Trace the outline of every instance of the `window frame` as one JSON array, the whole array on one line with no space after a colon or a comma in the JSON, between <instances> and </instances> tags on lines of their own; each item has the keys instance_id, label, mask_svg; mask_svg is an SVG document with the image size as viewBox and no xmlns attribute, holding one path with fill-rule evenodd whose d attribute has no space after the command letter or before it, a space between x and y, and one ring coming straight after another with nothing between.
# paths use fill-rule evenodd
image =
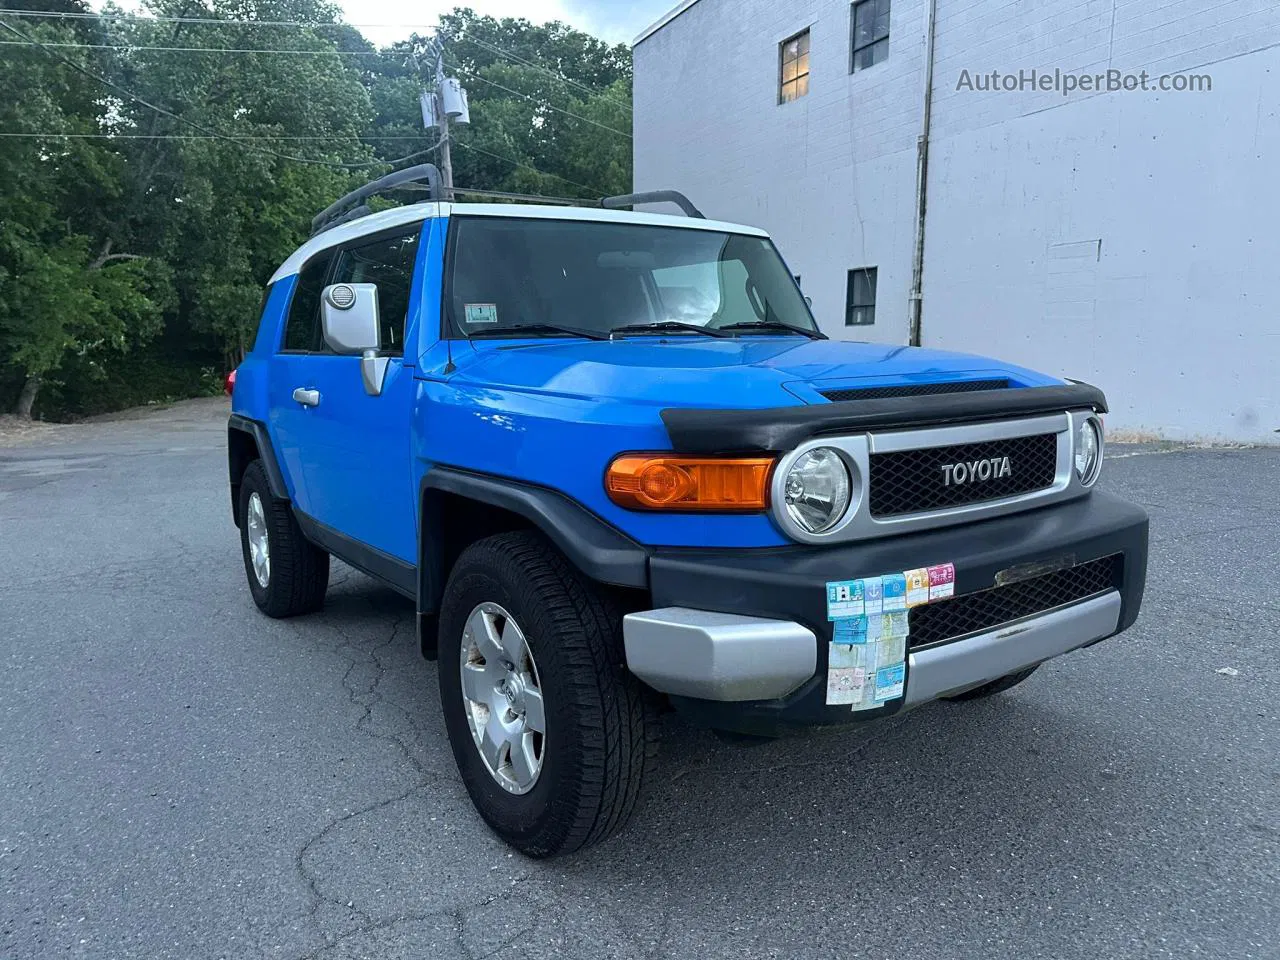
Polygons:
<instances>
[{"instance_id":1,"label":"window frame","mask_svg":"<svg viewBox=\"0 0 1280 960\"><path fill-rule=\"evenodd\" d=\"M862 266L849 269L847 276L846 301L844 327L869 326L875 325L878 293L878 266ZM870 303L855 302L855 294L857 287L856 276L861 273L867 277L870 294ZM852 321L854 310L870 310L870 321L856 323Z\"/></svg>"},{"instance_id":2,"label":"window frame","mask_svg":"<svg viewBox=\"0 0 1280 960\"><path fill-rule=\"evenodd\" d=\"M290 292L288 303L284 307L284 321L281 326L279 343L275 353L293 356L310 356L321 355L327 352L324 348L323 334L320 328L319 312L320 306L318 301L313 318L316 332L320 333L319 339L321 350L290 348L286 346L291 315L302 281L303 273L320 258L325 256L328 260L320 286L321 293L329 284L336 258L337 245L319 249L301 265L295 276L293 288Z\"/></svg>"},{"instance_id":3,"label":"window frame","mask_svg":"<svg viewBox=\"0 0 1280 960\"><path fill-rule=\"evenodd\" d=\"M888 46L892 31L891 26L887 27L884 35L859 45L857 37L857 15L858 9L872 3L880 2L880 0L853 0L850 6L850 53L849 70L851 74L862 70L869 69L885 61L888 56ZM875 47L878 43L884 43L886 47L885 57L865 66L858 66L858 54L862 51ZM892 17L892 0L883 0L889 7L890 22Z\"/></svg>"},{"instance_id":4,"label":"window frame","mask_svg":"<svg viewBox=\"0 0 1280 960\"><path fill-rule=\"evenodd\" d=\"M515 221L546 222L552 218L507 215L492 217L481 215L452 214L447 218L444 256L440 287L440 301L438 331L440 339L446 341L468 341L470 338L457 322L452 306L454 273L457 243L457 226L461 221L493 219ZM740 236L745 236L764 241L783 265L789 275L793 274L771 236L757 236L753 234L737 234L730 231L710 231ZM812 310L810 303L797 286L797 291L810 322L812 331L821 334L821 328ZM633 223L637 228L668 230L681 228L675 225L644 223ZM563 222L582 222L586 223L607 222L583 218L579 221L574 218L564 218ZM518 335L512 333L508 339L518 339Z\"/></svg>"},{"instance_id":5,"label":"window frame","mask_svg":"<svg viewBox=\"0 0 1280 960\"><path fill-rule=\"evenodd\" d=\"M320 317L320 304L317 305L315 321L319 334L320 348L316 350L290 349L285 347L289 318L303 273L318 258L327 256L329 260L321 286L322 291L333 283L338 262L343 252L378 240L412 233L416 234L419 247L427 240L424 234L426 224L430 218L425 217L421 220L410 221L356 236L315 251L299 268L296 282L285 307L284 316L277 353L295 356L338 356L325 345ZM410 301L419 257L415 251L414 262L410 277ZM401 357L405 354L401 351L380 351L379 356ZM408 344L409 318L406 312L404 336L404 345Z\"/></svg>"},{"instance_id":6,"label":"window frame","mask_svg":"<svg viewBox=\"0 0 1280 960\"><path fill-rule=\"evenodd\" d=\"M782 105L793 102L809 94L809 81L811 77L811 67L807 66L803 74L806 79L805 90L803 94L798 93L789 99L785 97L784 90L788 83L795 84L797 88L802 75L797 67L796 77L789 81L785 80L786 52L787 45L802 38L806 39L806 47L803 54L797 53L795 60L797 65L801 56L805 57L807 64L811 63L811 51L812 43L811 24L783 39L778 45L778 69L777 104Z\"/></svg>"},{"instance_id":7,"label":"window frame","mask_svg":"<svg viewBox=\"0 0 1280 960\"><path fill-rule=\"evenodd\" d=\"M326 286L336 282L337 268L343 254L350 250L386 239L412 235L415 240L415 248L409 276L409 293L400 350L381 348L377 355L384 357L399 358L404 356L404 349L408 342L409 324L409 305L412 300L412 293L418 261L418 249L426 240L424 234L427 217L420 221L411 221L349 239L330 248L333 252L333 258L326 279ZM380 327L383 321L381 314L382 302L379 296Z\"/></svg>"}]
</instances>

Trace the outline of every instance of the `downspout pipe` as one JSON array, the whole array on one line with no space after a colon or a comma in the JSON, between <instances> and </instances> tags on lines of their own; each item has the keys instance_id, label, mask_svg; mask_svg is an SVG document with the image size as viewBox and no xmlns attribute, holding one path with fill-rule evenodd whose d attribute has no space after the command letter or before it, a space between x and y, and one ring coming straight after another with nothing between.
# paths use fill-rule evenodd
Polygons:
<instances>
[{"instance_id":1,"label":"downspout pipe","mask_svg":"<svg viewBox=\"0 0 1280 960\"><path fill-rule=\"evenodd\" d=\"M937 0L929 0L927 13L925 71L921 130L917 142L917 159L912 283L909 301L909 346L922 346L922 314L926 211L927 207L927 179L935 51L935 31Z\"/></svg>"}]
</instances>

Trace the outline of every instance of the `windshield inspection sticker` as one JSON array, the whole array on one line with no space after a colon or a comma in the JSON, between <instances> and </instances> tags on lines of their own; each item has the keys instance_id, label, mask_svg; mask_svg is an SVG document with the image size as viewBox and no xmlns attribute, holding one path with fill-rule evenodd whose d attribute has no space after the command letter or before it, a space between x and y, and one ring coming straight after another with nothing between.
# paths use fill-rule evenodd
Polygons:
<instances>
[{"instance_id":1,"label":"windshield inspection sticker","mask_svg":"<svg viewBox=\"0 0 1280 960\"><path fill-rule=\"evenodd\" d=\"M829 581L826 585L828 620L839 620L844 618L859 617L864 614L864 585L862 580Z\"/></svg>"},{"instance_id":2,"label":"windshield inspection sticker","mask_svg":"<svg viewBox=\"0 0 1280 960\"><path fill-rule=\"evenodd\" d=\"M497 305L492 303L466 303L464 307L465 323L470 324L498 323Z\"/></svg>"}]
</instances>

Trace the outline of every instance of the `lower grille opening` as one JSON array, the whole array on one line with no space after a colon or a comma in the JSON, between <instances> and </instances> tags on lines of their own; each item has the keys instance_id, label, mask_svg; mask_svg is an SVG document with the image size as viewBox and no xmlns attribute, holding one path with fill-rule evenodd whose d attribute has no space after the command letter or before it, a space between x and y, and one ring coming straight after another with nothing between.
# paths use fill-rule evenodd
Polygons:
<instances>
[{"instance_id":1,"label":"lower grille opening","mask_svg":"<svg viewBox=\"0 0 1280 960\"><path fill-rule=\"evenodd\" d=\"M909 613L909 643L912 648L925 647L995 628L1006 623L1121 588L1123 579L1123 554L1116 554L1018 582L958 596L913 608Z\"/></svg>"}]
</instances>

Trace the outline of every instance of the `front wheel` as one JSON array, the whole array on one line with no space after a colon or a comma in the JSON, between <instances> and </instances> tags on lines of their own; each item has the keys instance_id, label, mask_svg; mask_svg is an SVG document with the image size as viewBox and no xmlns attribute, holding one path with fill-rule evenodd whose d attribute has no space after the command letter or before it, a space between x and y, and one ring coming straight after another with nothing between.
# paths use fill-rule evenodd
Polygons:
<instances>
[{"instance_id":1,"label":"front wheel","mask_svg":"<svg viewBox=\"0 0 1280 960\"><path fill-rule=\"evenodd\" d=\"M503 840L532 857L549 857L600 842L620 828L634 811L642 784L646 755L648 713L640 683L625 670L620 612L596 586L579 574L543 537L526 531L491 536L470 546L454 565L442 603L439 638L439 689L451 747L468 792L480 815Z\"/></svg>"}]
</instances>

